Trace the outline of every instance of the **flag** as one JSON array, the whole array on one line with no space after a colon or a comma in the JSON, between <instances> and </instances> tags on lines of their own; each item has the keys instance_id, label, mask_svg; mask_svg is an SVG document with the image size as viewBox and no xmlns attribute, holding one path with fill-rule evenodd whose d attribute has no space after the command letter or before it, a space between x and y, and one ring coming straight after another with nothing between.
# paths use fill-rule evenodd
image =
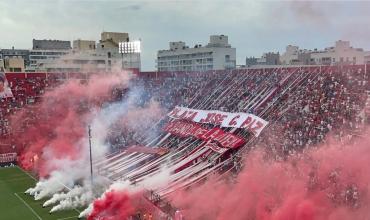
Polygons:
<instances>
[{"instance_id":1,"label":"flag","mask_svg":"<svg viewBox=\"0 0 370 220\"><path fill-rule=\"evenodd\" d=\"M5 74L0 72L0 99L4 98L13 97L13 96L12 92L10 88L7 80Z\"/></svg>"}]
</instances>

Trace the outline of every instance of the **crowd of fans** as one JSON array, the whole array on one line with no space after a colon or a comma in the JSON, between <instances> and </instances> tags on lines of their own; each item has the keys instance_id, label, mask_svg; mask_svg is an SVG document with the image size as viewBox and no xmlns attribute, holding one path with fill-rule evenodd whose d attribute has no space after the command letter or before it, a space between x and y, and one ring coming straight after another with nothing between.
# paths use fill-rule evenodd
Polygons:
<instances>
[{"instance_id":1,"label":"crowd of fans","mask_svg":"<svg viewBox=\"0 0 370 220\"><path fill-rule=\"evenodd\" d=\"M247 112L255 114L270 122L268 127L258 139L258 145L262 145L273 155L278 159L304 149L309 146L314 146L324 141L327 134L331 132L334 137L344 142L349 141L358 134L367 119L365 108L367 93L370 89L369 80L369 72L364 65L358 66L310 67L229 70L223 71L164 73L144 73L133 79L133 85L140 87L145 91L140 100L144 103L154 99L167 109L171 109L176 105L208 110L213 109L232 112ZM40 100L45 91L62 83L68 78L65 74L25 73L15 73L6 75L14 97L0 100L0 130L1 142L0 153L10 152L16 147L11 143L14 136L9 129L10 116L20 109L26 106L32 112L32 105ZM124 130L113 134L110 143L115 146L137 144L133 132ZM127 91L117 89L111 94L120 100ZM247 132L240 129L233 132L243 136L247 139L253 139ZM173 138L165 144L172 145L177 138ZM79 77L83 80L87 80L85 75L78 75L74 78ZM30 118L30 124L37 122L37 118Z\"/></svg>"},{"instance_id":2,"label":"crowd of fans","mask_svg":"<svg viewBox=\"0 0 370 220\"><path fill-rule=\"evenodd\" d=\"M365 72L364 66L360 67L354 67L333 68L328 68L320 73L308 78L298 89L287 94L284 98L284 102L288 103L285 109L276 113L276 119L272 118L271 126L265 131L259 142L269 150L269 155L273 155L281 158L285 155L295 154L298 151L304 150L311 146L314 147L318 144L326 141L325 137L330 133L332 137L344 144L356 140L352 137L359 135L367 120L366 109L365 103L368 98L366 91L370 91L369 76L369 72Z\"/></svg>"},{"instance_id":3,"label":"crowd of fans","mask_svg":"<svg viewBox=\"0 0 370 220\"><path fill-rule=\"evenodd\" d=\"M16 74L7 74L6 76L7 80L12 92L13 97L9 97L0 99L0 137L1 141L0 146L0 153L14 152L15 149L14 142L11 137L10 124L10 117L16 112L26 106L32 106L32 104L37 102L45 91L45 88L48 87L48 83L46 79L46 74L42 74L36 73L27 75L23 73L18 73Z\"/></svg>"},{"instance_id":4,"label":"crowd of fans","mask_svg":"<svg viewBox=\"0 0 370 220\"><path fill-rule=\"evenodd\" d=\"M221 71L165 73L142 73L132 79L129 89L123 88L113 88L110 102L124 99L132 88L143 90L135 105L144 106L153 100L158 102L163 108L170 110L176 106L185 106L191 108L206 110L218 110L230 112L245 112L252 113L268 121L268 125L258 138L243 129L227 128L225 130L246 139L246 143L241 149L228 151L226 156L221 156L217 153L202 155L201 159L214 166L223 163L219 170L226 171L232 169L239 171L242 167L242 153L256 147L264 148L267 157L277 160L283 160L288 157L317 146L331 139L335 139L344 144L355 142L368 122L370 105L370 66L359 65L355 66L327 66L229 70ZM29 118L24 118L25 126L31 126L38 121L37 115L33 111L34 104L40 102L43 94L64 82L69 78L67 74L21 73L14 73L6 75L14 97L0 99L0 155L18 151L24 146L16 146L14 139L21 134L11 130L10 125L11 116L18 111L25 108L28 112ZM192 137L182 138L171 135L162 142L157 142L167 135L160 128L171 119L165 117L151 128L158 130L157 141L152 142L153 137L138 134L129 128L116 123L110 129L107 142L114 150L118 150L124 146L157 144L161 147L179 150L178 157L190 154L193 150L202 145L202 141ZM344 193L329 192L328 195L334 203L349 204L353 207L358 207L358 193L356 185L344 186ZM88 76L76 74L72 77L80 79L82 83L88 82ZM315 188L315 175L313 172L310 185ZM81 103L82 108L88 108L89 103ZM335 187L335 171L333 171L332 180ZM215 125L202 125L210 129ZM156 198L153 193L151 197Z\"/></svg>"}]
</instances>

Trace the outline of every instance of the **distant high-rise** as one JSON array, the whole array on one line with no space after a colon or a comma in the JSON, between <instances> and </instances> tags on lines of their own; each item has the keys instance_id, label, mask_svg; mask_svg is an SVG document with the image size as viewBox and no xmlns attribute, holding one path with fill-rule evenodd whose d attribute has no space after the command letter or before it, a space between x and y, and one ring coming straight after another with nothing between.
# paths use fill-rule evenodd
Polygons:
<instances>
[{"instance_id":1,"label":"distant high-rise","mask_svg":"<svg viewBox=\"0 0 370 220\"><path fill-rule=\"evenodd\" d=\"M228 37L224 35L211 35L209 43L205 46L198 44L193 47L195 48L190 48L183 42L170 42L169 45L170 46L169 50L159 50L157 54L157 65L158 71L202 71L213 70L234 69L236 66L236 49L231 47L228 43Z\"/></svg>"}]
</instances>

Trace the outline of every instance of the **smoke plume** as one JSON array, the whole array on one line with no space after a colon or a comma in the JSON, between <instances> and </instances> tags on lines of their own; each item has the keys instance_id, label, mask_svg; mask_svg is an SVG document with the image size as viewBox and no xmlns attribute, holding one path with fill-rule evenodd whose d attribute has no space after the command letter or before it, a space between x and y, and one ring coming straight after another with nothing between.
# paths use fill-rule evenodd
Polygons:
<instances>
[{"instance_id":1,"label":"smoke plume","mask_svg":"<svg viewBox=\"0 0 370 220\"><path fill-rule=\"evenodd\" d=\"M40 180L34 188L30 188L26 192L38 199L50 198L44 203L44 207L53 205L51 212L85 206L91 203L93 199L100 195L111 183L106 179L95 172L94 181L94 187L90 185L89 163L89 143L87 126L91 124L93 161L104 158L112 149L111 139L113 134L125 137L148 128L163 116L164 111L157 102L140 103L143 89L130 83L127 76L111 75L104 78L93 77L86 83L81 83L77 80L71 79L45 94L42 101L31 109L26 108L15 115L12 125L13 130L23 130L23 136L18 139L19 144L24 144L19 162L23 168L35 170L40 175ZM123 98L116 100L112 100L116 88L124 91ZM119 142L119 148L124 148L131 143ZM92 190L95 186L100 186L101 190ZM125 185L128 190L129 184Z\"/></svg>"},{"instance_id":2,"label":"smoke plume","mask_svg":"<svg viewBox=\"0 0 370 220\"><path fill-rule=\"evenodd\" d=\"M102 78L94 77L86 84L82 84L77 80L70 80L44 95L42 102L31 108L26 108L19 112L12 120L12 131L23 131L21 135L17 138L18 146L24 145L19 162L22 167L26 169L35 169L42 178L48 175L53 171L61 169L64 163L58 163L62 160L76 161L86 157L87 147L87 143L86 139L87 133L87 126L91 118L91 112L99 109L103 102L107 100L113 87L122 84L127 84L128 77L113 75Z\"/></svg>"},{"instance_id":3,"label":"smoke plume","mask_svg":"<svg viewBox=\"0 0 370 220\"><path fill-rule=\"evenodd\" d=\"M342 146L338 143L332 143L328 146L323 146L317 150L311 150L283 162L267 161L260 150L252 152L245 158L245 167L234 181L219 181L214 177L205 184L187 191L179 192L172 196L174 204L183 210L186 218L195 220L222 219L238 220L253 219L278 220L292 219L300 220L304 219L309 220L314 219L318 220L331 219L341 220L358 219L368 219L369 213L370 197L369 192L370 176L367 166L370 156L369 138L351 146Z\"/></svg>"}]
</instances>

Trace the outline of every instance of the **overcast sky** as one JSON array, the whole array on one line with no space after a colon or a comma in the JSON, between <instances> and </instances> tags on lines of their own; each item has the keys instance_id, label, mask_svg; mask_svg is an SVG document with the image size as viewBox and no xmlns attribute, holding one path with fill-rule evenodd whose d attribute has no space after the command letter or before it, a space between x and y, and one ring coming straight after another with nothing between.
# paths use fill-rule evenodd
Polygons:
<instances>
[{"instance_id":1,"label":"overcast sky","mask_svg":"<svg viewBox=\"0 0 370 220\"><path fill-rule=\"evenodd\" d=\"M131 39L142 39L142 70L154 70L157 49L168 49L168 41L185 41L189 47L199 43L205 45L209 39L209 35L216 34L228 35L230 44L237 49L237 64L244 64L246 56L259 56L264 52L270 51L283 52L288 44L298 45L303 48L311 49L332 46L337 39L350 40L354 47L361 47L370 50L370 2L338 1L314 1L310 2L284 1L213 0L93 0L0 0L0 48L32 48L32 39L49 39L72 40L76 39L99 40L101 31L128 32Z\"/></svg>"}]
</instances>

